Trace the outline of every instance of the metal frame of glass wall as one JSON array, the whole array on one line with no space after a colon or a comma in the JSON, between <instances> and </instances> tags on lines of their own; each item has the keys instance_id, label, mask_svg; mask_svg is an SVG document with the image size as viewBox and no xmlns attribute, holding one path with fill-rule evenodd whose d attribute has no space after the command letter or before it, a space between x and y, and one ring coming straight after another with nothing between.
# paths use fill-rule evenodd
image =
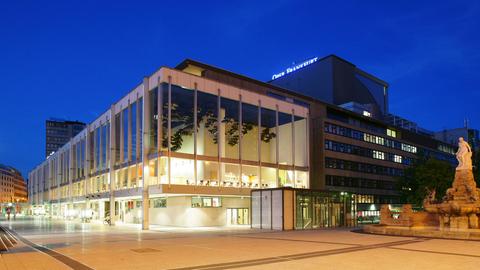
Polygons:
<instances>
[{"instance_id":1,"label":"metal frame of glass wall","mask_svg":"<svg viewBox=\"0 0 480 270\"><path fill-rule=\"evenodd\" d=\"M114 190L141 187L144 169L142 165L143 133L145 121L150 121L150 148L148 152L149 184L194 185L245 188L269 188L281 186L308 188L309 182L308 127L308 110L303 107L248 91L228 92L229 86L221 87L214 93L199 89L196 83L192 89L173 84L168 76L168 82L159 82L159 86L144 92L150 96L151 103L144 104L144 98L137 88L103 114L59 150L30 173L29 192L34 195L30 200L33 204L71 202L76 200L97 198L94 194L106 193ZM144 105L150 106L146 111ZM198 78L199 82L206 79Z\"/></svg>"},{"instance_id":2,"label":"metal frame of glass wall","mask_svg":"<svg viewBox=\"0 0 480 270\"><path fill-rule=\"evenodd\" d=\"M302 229L310 229L345 226L349 227L356 226L356 203L353 195L345 192L326 191L306 190L297 190L295 192L296 203L295 208L296 222L295 227L297 230Z\"/></svg>"},{"instance_id":3,"label":"metal frame of glass wall","mask_svg":"<svg viewBox=\"0 0 480 270\"><path fill-rule=\"evenodd\" d=\"M246 102L242 94L233 98L219 89L216 95L198 89L197 85L191 89L168 83L162 83L159 88L152 89L150 93L152 102L150 110L152 115L148 118L152 120L151 148L149 152L151 177L150 184L166 184L197 185L256 188L268 188L280 186L308 188L308 118L295 115L295 109L288 113L279 110L278 106L272 107L263 105L261 97L254 102Z\"/></svg>"}]
</instances>

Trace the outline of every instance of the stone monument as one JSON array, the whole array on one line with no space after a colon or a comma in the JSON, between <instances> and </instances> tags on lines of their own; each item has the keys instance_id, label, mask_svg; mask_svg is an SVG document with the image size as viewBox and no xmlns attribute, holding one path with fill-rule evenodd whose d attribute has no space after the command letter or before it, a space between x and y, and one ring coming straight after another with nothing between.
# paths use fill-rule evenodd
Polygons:
<instances>
[{"instance_id":1,"label":"stone monument","mask_svg":"<svg viewBox=\"0 0 480 270\"><path fill-rule=\"evenodd\" d=\"M480 189L477 189L472 170L472 150L466 141L460 136L456 156L459 163L455 171L455 177L451 188L448 189L444 198L439 203L435 198L435 190L429 190L427 195L423 202L424 211L420 211L416 212L412 211L411 205L403 205L402 210L396 219L388 205L382 205L380 213L380 225L366 225L362 228L364 232L379 234L408 236L433 237L455 239L463 239L480 240L479 220L480 214Z\"/></svg>"},{"instance_id":2,"label":"stone monument","mask_svg":"<svg viewBox=\"0 0 480 270\"><path fill-rule=\"evenodd\" d=\"M472 170L472 150L468 143L460 136L456 156L459 163L455 172L455 178L453 182L452 187L447 190L446 195L441 203L433 203L429 200L424 200L424 207L427 212L438 214L439 218L439 225L441 229L445 228L468 229L468 228L475 229L479 228L478 217L480 213L480 190L477 189Z\"/></svg>"}]
</instances>

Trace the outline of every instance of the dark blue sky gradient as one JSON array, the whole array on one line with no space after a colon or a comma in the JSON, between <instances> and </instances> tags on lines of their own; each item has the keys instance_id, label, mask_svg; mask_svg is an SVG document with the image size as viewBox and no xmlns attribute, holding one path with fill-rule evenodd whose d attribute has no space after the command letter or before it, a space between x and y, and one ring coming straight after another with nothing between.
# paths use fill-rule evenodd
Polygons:
<instances>
[{"instance_id":1,"label":"dark blue sky gradient","mask_svg":"<svg viewBox=\"0 0 480 270\"><path fill-rule=\"evenodd\" d=\"M268 80L272 74L281 71L293 62L316 56L335 54L355 64L362 69L390 83L390 111L416 121L425 128L435 130L463 126L463 118L469 118L472 127L479 128L480 72L480 5L475 1L282 1L103 1L17 1L0 1L0 162L19 168L24 175L44 159L45 139L45 119L53 117L90 122L141 81L143 76L151 73L161 66L174 66L185 58L191 58L262 80Z\"/></svg>"}]
</instances>

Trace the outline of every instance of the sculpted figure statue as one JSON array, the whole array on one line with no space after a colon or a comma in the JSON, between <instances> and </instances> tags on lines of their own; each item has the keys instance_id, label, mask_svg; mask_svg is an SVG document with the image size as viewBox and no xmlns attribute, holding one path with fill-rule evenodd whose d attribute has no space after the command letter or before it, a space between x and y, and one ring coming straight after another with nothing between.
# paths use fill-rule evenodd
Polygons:
<instances>
[{"instance_id":1,"label":"sculpted figure statue","mask_svg":"<svg viewBox=\"0 0 480 270\"><path fill-rule=\"evenodd\" d=\"M435 188L432 189L426 188L427 195L424 199L423 204L424 205L434 204L436 201L436 192Z\"/></svg>"},{"instance_id":2,"label":"sculpted figure statue","mask_svg":"<svg viewBox=\"0 0 480 270\"><path fill-rule=\"evenodd\" d=\"M463 137L459 138L458 146L458 150L456 154L456 157L459 162L459 164L456 169L457 170L472 170L472 162L471 158L472 156L472 152L471 148L467 142L466 141L465 142Z\"/></svg>"}]
</instances>

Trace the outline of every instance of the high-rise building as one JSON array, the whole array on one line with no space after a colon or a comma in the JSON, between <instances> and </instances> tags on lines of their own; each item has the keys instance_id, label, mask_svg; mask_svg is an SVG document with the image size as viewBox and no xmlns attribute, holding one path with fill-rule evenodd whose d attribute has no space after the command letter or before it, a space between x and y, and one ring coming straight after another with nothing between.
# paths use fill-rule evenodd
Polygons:
<instances>
[{"instance_id":1,"label":"high-rise building","mask_svg":"<svg viewBox=\"0 0 480 270\"><path fill-rule=\"evenodd\" d=\"M303 61L272 76L271 84L291 90L330 104L340 106L360 114L377 119L382 119L389 112L388 103L388 83L362 70L351 63L335 55L330 55L322 58L316 57Z\"/></svg>"},{"instance_id":2,"label":"high-rise building","mask_svg":"<svg viewBox=\"0 0 480 270\"><path fill-rule=\"evenodd\" d=\"M451 129L447 129L434 133L434 137L438 140L454 145L458 144L458 138L463 137L471 146L474 151L480 150L480 139L479 130L470 128L467 126L464 127Z\"/></svg>"},{"instance_id":3,"label":"high-rise building","mask_svg":"<svg viewBox=\"0 0 480 270\"><path fill-rule=\"evenodd\" d=\"M14 168L6 165L0 164L0 203L8 203L27 202L27 190L25 181L20 172Z\"/></svg>"},{"instance_id":4,"label":"high-rise building","mask_svg":"<svg viewBox=\"0 0 480 270\"><path fill-rule=\"evenodd\" d=\"M45 150L46 156L50 155L72 139L76 135L85 128L85 123L80 122L76 121L72 121L57 119L50 119L46 121L46 152Z\"/></svg>"}]
</instances>

